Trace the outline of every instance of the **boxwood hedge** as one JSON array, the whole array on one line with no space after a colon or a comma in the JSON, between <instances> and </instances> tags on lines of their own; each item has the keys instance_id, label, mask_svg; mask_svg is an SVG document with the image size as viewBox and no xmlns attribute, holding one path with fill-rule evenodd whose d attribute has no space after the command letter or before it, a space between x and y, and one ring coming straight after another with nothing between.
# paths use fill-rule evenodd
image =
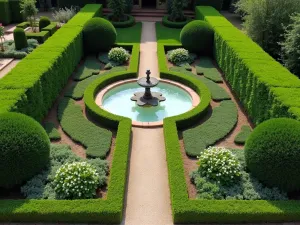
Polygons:
<instances>
[{"instance_id":1,"label":"boxwood hedge","mask_svg":"<svg viewBox=\"0 0 300 225\"><path fill-rule=\"evenodd\" d=\"M300 109L299 98L294 98L300 95L300 80L265 52L255 43L248 37L237 29L218 12L211 7L200 6L196 8L196 18L205 20L214 28L215 32L214 52L216 61L225 74L225 78L230 84L233 90L241 101L252 120L257 124L271 118L278 117L288 117L300 119Z\"/></svg>"}]
</instances>

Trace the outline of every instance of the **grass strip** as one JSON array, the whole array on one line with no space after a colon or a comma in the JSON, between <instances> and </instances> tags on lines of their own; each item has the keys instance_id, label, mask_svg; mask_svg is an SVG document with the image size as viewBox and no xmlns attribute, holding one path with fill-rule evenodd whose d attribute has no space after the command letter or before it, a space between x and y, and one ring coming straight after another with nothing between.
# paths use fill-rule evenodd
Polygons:
<instances>
[{"instance_id":1,"label":"grass strip","mask_svg":"<svg viewBox=\"0 0 300 225\"><path fill-rule=\"evenodd\" d=\"M101 65L100 64L95 56L88 56L85 60L83 64L79 67L73 78L76 81L80 81L85 79L93 75L99 74L100 72Z\"/></svg>"},{"instance_id":2,"label":"grass strip","mask_svg":"<svg viewBox=\"0 0 300 225\"><path fill-rule=\"evenodd\" d=\"M139 22L134 25L135 26L124 28L116 28L117 32L117 41L115 41L119 44L126 43L140 43L141 37L142 24L143 23Z\"/></svg>"},{"instance_id":3,"label":"grass strip","mask_svg":"<svg viewBox=\"0 0 300 225\"><path fill-rule=\"evenodd\" d=\"M102 128L97 126L93 123L88 120L83 116L81 107L76 104L74 100L68 98L64 98L60 103L58 109L58 118L63 129L74 141L78 142L83 145L86 149L87 156L92 157L99 157L103 159L105 158L110 149L111 143L112 135L111 131Z\"/></svg>"},{"instance_id":4,"label":"grass strip","mask_svg":"<svg viewBox=\"0 0 300 225\"><path fill-rule=\"evenodd\" d=\"M201 152L209 146L214 144L228 135L236 125L238 117L238 113L237 108L234 103L230 100L226 100L221 102L220 106L214 108L211 116L208 120L201 124L193 128L187 130L183 132L183 137L186 154L193 157L199 156L200 152Z\"/></svg>"},{"instance_id":5,"label":"grass strip","mask_svg":"<svg viewBox=\"0 0 300 225\"><path fill-rule=\"evenodd\" d=\"M47 133L51 141L52 140L60 140L61 138L61 136L59 132L55 126L55 124L51 122L45 122L43 125L43 126Z\"/></svg>"},{"instance_id":6,"label":"grass strip","mask_svg":"<svg viewBox=\"0 0 300 225\"><path fill-rule=\"evenodd\" d=\"M200 61L196 67L196 72L198 75L202 75L203 74L206 78L211 80L217 83L222 83L223 81L222 77L218 70L217 70L209 57L203 57L199 59L201 60Z\"/></svg>"},{"instance_id":7,"label":"grass strip","mask_svg":"<svg viewBox=\"0 0 300 225\"><path fill-rule=\"evenodd\" d=\"M237 145L238 144L244 145L247 139L251 133L252 131L250 126L246 125L244 125L243 127L242 125L241 132L235 137L234 141Z\"/></svg>"},{"instance_id":8,"label":"grass strip","mask_svg":"<svg viewBox=\"0 0 300 225\"><path fill-rule=\"evenodd\" d=\"M181 44L180 39L180 35L181 29L176 28L172 28L166 27L160 22L157 22L156 25L156 35L158 43L164 43L180 45Z\"/></svg>"}]
</instances>

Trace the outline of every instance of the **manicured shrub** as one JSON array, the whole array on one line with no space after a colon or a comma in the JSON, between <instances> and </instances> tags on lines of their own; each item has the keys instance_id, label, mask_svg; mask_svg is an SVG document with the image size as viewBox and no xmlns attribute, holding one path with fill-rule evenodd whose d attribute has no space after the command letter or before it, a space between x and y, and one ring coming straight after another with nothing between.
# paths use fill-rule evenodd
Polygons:
<instances>
[{"instance_id":1,"label":"manicured shrub","mask_svg":"<svg viewBox=\"0 0 300 225\"><path fill-rule=\"evenodd\" d=\"M282 118L267 120L256 127L246 142L245 153L246 164L251 173L257 178L268 186L281 188L279 189L290 192L300 190L300 166L299 168L300 160L300 141L299 137L300 131L300 122L292 119Z\"/></svg>"},{"instance_id":2,"label":"manicured shrub","mask_svg":"<svg viewBox=\"0 0 300 225\"><path fill-rule=\"evenodd\" d=\"M181 0L173 0L172 3L171 11L169 16L168 19L173 22L179 22L186 21L186 18L184 14L183 9L186 5L187 1Z\"/></svg>"},{"instance_id":3,"label":"manicured shrub","mask_svg":"<svg viewBox=\"0 0 300 225\"><path fill-rule=\"evenodd\" d=\"M101 51L110 49L114 43L115 43L117 34L116 30L112 24L109 21L102 18L93 18L86 22L83 28L83 35L84 47L87 53L98 53Z\"/></svg>"},{"instance_id":4,"label":"manicured shrub","mask_svg":"<svg viewBox=\"0 0 300 225\"><path fill-rule=\"evenodd\" d=\"M108 6L112 11L112 17L110 18L113 22L114 21L118 22L126 20L125 12L126 2L123 0L109 0L108 2Z\"/></svg>"},{"instance_id":5,"label":"manicured shrub","mask_svg":"<svg viewBox=\"0 0 300 225\"><path fill-rule=\"evenodd\" d=\"M20 50L26 48L28 45L27 41L27 37L26 37L24 29L20 28L16 28L14 31L13 35L14 37L15 46L16 50Z\"/></svg>"},{"instance_id":6,"label":"manicured shrub","mask_svg":"<svg viewBox=\"0 0 300 225\"><path fill-rule=\"evenodd\" d=\"M198 171L201 176L211 180L215 181L224 185L231 185L241 174L241 166L238 160L235 156L231 151L224 148L216 147L210 147L205 150L200 154L198 163L199 165Z\"/></svg>"},{"instance_id":7,"label":"manicured shrub","mask_svg":"<svg viewBox=\"0 0 300 225\"><path fill-rule=\"evenodd\" d=\"M39 31L43 31L41 30L51 24L51 22L49 18L47 17L41 17L39 23Z\"/></svg>"},{"instance_id":8,"label":"manicured shrub","mask_svg":"<svg viewBox=\"0 0 300 225\"><path fill-rule=\"evenodd\" d=\"M86 199L93 198L96 194L96 190L99 184L99 175L94 167L89 164L85 162L74 162L65 164L58 169L55 176L54 181L56 195L61 199Z\"/></svg>"},{"instance_id":9,"label":"manicured shrub","mask_svg":"<svg viewBox=\"0 0 300 225\"><path fill-rule=\"evenodd\" d=\"M50 142L47 134L40 124L33 119L25 115L17 113L4 113L0 115L0 157L1 161L0 166L0 187L4 187L9 188L20 184L28 179L29 179L48 165L49 161Z\"/></svg>"},{"instance_id":10,"label":"manicured shrub","mask_svg":"<svg viewBox=\"0 0 300 225\"><path fill-rule=\"evenodd\" d=\"M179 49L175 49L168 52L167 57L169 61L176 65L182 64L184 63L188 63L190 60L189 51L183 48L177 48Z\"/></svg>"},{"instance_id":11,"label":"manicured shrub","mask_svg":"<svg viewBox=\"0 0 300 225\"><path fill-rule=\"evenodd\" d=\"M130 14L132 10L133 6L133 0L125 0L125 10L124 10L126 14Z\"/></svg>"},{"instance_id":12,"label":"manicured shrub","mask_svg":"<svg viewBox=\"0 0 300 225\"><path fill-rule=\"evenodd\" d=\"M129 54L124 48L120 47L117 47L113 48L109 51L108 56L109 60L110 60L116 63L117 64L122 65L129 60L130 55Z\"/></svg>"},{"instance_id":13,"label":"manicured shrub","mask_svg":"<svg viewBox=\"0 0 300 225\"><path fill-rule=\"evenodd\" d=\"M206 22L198 20L196 20L191 22L184 26L180 34L180 39L183 46L185 48L191 52L195 53L204 54L212 54L213 45L214 37L214 32L211 26Z\"/></svg>"}]
</instances>

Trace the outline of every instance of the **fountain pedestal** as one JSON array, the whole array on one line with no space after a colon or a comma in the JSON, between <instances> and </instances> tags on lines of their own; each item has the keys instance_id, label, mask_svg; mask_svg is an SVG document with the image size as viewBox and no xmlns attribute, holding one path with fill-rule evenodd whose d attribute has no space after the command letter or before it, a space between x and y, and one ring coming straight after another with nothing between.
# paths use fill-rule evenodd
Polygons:
<instances>
[{"instance_id":1,"label":"fountain pedestal","mask_svg":"<svg viewBox=\"0 0 300 225\"><path fill-rule=\"evenodd\" d=\"M159 82L159 80L150 76L151 73L150 70L147 70L146 73L147 76L139 79L137 82L140 86L145 88L145 92L140 92L134 93L134 96L132 97L131 98L132 101L136 101L137 103L137 105L142 106L148 105L153 106L157 106L160 101L164 101L166 100L165 97L163 97L161 93L157 92L151 92L151 88L156 86Z\"/></svg>"}]
</instances>

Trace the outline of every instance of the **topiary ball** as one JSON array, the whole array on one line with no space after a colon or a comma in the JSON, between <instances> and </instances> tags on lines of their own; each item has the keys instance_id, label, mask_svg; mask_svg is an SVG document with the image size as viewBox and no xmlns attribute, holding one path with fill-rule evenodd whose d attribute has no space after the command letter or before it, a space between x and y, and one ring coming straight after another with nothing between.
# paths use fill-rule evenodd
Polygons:
<instances>
[{"instance_id":1,"label":"topiary ball","mask_svg":"<svg viewBox=\"0 0 300 225\"><path fill-rule=\"evenodd\" d=\"M27 38L25 34L25 33L24 29L20 28L16 28L13 33L15 45L16 50L20 50L24 48L27 48L28 47Z\"/></svg>"},{"instance_id":2,"label":"topiary ball","mask_svg":"<svg viewBox=\"0 0 300 225\"><path fill-rule=\"evenodd\" d=\"M183 46L185 48L191 52L193 53L204 54L204 55L208 54L212 54L214 38L214 32L211 26L206 22L200 20L197 20L190 22L186 25L185 25L181 31L180 35L180 39Z\"/></svg>"},{"instance_id":3,"label":"topiary ball","mask_svg":"<svg viewBox=\"0 0 300 225\"><path fill-rule=\"evenodd\" d=\"M84 48L87 54L88 53L99 53L100 51L104 51L108 50L112 47L116 40L117 34L116 30L112 24L112 23L105 19L97 17L95 17L86 22L83 28L83 34Z\"/></svg>"},{"instance_id":4,"label":"topiary ball","mask_svg":"<svg viewBox=\"0 0 300 225\"><path fill-rule=\"evenodd\" d=\"M300 132L300 122L292 119L284 118L278 118L276 119L272 119L262 123L255 128L247 140L245 147L245 156L246 164L252 175L268 186L273 187L277 187L281 190L289 192L300 190L300 140L299 136Z\"/></svg>"},{"instance_id":5,"label":"topiary ball","mask_svg":"<svg viewBox=\"0 0 300 225\"><path fill-rule=\"evenodd\" d=\"M44 16L40 18L39 25L39 31L43 31L41 30L51 24L51 22L49 18L45 16Z\"/></svg>"},{"instance_id":6,"label":"topiary ball","mask_svg":"<svg viewBox=\"0 0 300 225\"><path fill-rule=\"evenodd\" d=\"M21 184L31 178L47 166L49 162L50 142L47 134L41 125L33 119L23 114L10 112L0 114L0 172L0 187L9 188Z\"/></svg>"}]
</instances>

